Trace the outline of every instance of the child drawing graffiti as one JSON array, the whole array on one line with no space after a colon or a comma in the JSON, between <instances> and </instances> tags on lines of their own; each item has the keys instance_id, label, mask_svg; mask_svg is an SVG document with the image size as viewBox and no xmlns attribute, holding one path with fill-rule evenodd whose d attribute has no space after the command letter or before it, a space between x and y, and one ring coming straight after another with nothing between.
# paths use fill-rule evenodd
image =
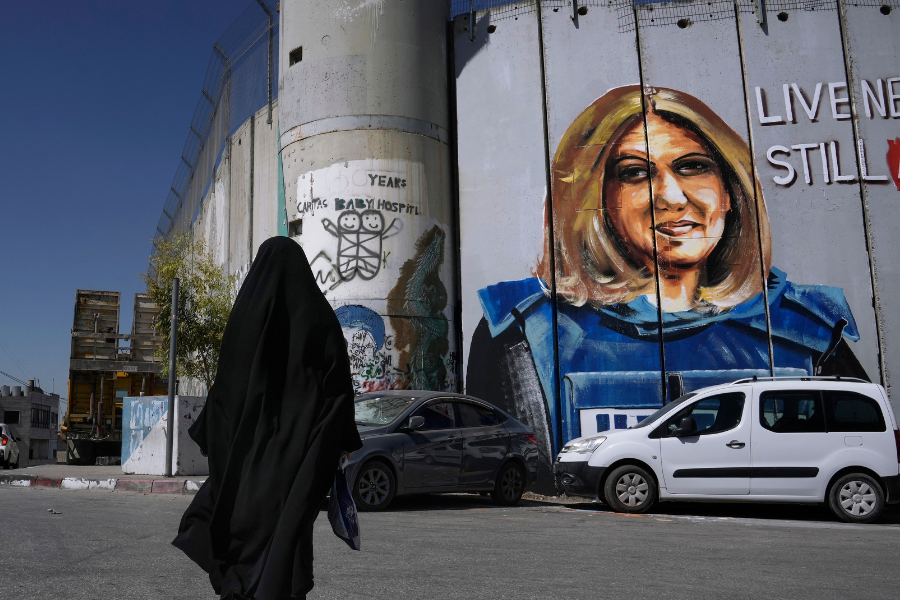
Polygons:
<instances>
[{"instance_id":1,"label":"child drawing graffiti","mask_svg":"<svg viewBox=\"0 0 900 600\"><path fill-rule=\"evenodd\" d=\"M343 281L350 281L358 275L362 280L371 280L380 272L383 240L399 232L403 227L399 219L394 219L386 229L384 218L378 210L370 209L360 213L354 210L347 211L340 216L337 225L327 218L322 221L325 230L338 239L338 250L337 257L338 273Z\"/></svg>"}]
</instances>

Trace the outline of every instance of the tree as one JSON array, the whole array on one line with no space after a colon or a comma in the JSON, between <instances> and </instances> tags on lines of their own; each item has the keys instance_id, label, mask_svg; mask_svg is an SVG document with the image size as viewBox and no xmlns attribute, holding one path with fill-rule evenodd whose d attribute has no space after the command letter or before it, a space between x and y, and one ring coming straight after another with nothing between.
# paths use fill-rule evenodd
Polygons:
<instances>
[{"instance_id":1,"label":"tree","mask_svg":"<svg viewBox=\"0 0 900 600\"><path fill-rule=\"evenodd\" d=\"M159 308L157 331L163 342L155 354L164 366L163 377L168 375L172 307L171 302L172 281L176 277L180 278L179 304L177 313L178 327L176 376L203 380L208 391L212 386L216 372L224 330L231 311L237 278L215 262L203 239L194 240L188 233L155 238L148 271L141 276L147 287L147 292Z\"/></svg>"}]
</instances>

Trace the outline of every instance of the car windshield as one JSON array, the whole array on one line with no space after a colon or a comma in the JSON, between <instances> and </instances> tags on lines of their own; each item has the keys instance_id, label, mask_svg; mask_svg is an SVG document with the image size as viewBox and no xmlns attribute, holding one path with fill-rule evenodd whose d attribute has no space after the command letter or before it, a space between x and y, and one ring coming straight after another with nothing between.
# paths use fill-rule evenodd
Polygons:
<instances>
[{"instance_id":1,"label":"car windshield","mask_svg":"<svg viewBox=\"0 0 900 600\"><path fill-rule=\"evenodd\" d=\"M658 421L670 413L676 408L692 397L696 396L696 392L690 392L678 398L650 415L635 425L628 428L631 429L646 427Z\"/></svg>"},{"instance_id":2,"label":"car windshield","mask_svg":"<svg viewBox=\"0 0 900 600\"><path fill-rule=\"evenodd\" d=\"M416 401L416 398L407 396L364 396L355 398L355 420L357 424L372 426L386 425L392 422L402 414L406 408Z\"/></svg>"}]
</instances>

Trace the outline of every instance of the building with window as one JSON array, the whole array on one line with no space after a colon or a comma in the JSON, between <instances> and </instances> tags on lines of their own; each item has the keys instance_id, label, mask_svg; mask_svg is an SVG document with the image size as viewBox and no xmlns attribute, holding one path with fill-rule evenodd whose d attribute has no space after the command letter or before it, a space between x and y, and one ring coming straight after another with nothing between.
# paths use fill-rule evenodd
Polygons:
<instances>
[{"instance_id":1,"label":"building with window","mask_svg":"<svg viewBox=\"0 0 900 600\"><path fill-rule=\"evenodd\" d=\"M47 394L30 379L28 386L0 386L0 421L8 425L13 435L22 440L18 442L20 454L19 468L56 462L57 443L59 436L59 405L60 399L58 394Z\"/></svg>"}]
</instances>

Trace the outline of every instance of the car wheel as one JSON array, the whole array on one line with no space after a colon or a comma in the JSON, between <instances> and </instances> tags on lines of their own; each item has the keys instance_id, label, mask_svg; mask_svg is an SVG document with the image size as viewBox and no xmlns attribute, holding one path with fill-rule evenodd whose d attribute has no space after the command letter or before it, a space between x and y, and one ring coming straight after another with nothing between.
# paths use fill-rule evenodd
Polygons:
<instances>
[{"instance_id":1,"label":"car wheel","mask_svg":"<svg viewBox=\"0 0 900 600\"><path fill-rule=\"evenodd\" d=\"M883 511L885 502L883 490L877 481L869 475L858 473L853 473L844 476L835 481L830 488L828 494L828 504L830 509L840 520L851 523L868 523L877 519Z\"/></svg>"},{"instance_id":2,"label":"car wheel","mask_svg":"<svg viewBox=\"0 0 900 600\"><path fill-rule=\"evenodd\" d=\"M9 460L2 460L4 461L0 461L0 466L3 470L7 470L11 468L11 464Z\"/></svg>"},{"instance_id":3,"label":"car wheel","mask_svg":"<svg viewBox=\"0 0 900 600\"><path fill-rule=\"evenodd\" d=\"M510 462L505 465L500 471L496 480L495 487L491 494L494 501L502 505L511 506L517 504L520 500L524 492L525 482L525 476L524 471L518 464Z\"/></svg>"},{"instance_id":4,"label":"car wheel","mask_svg":"<svg viewBox=\"0 0 900 600\"><path fill-rule=\"evenodd\" d=\"M623 465L612 471L605 481L602 492L606 502L615 512L634 513L645 513L656 503L657 491L654 479L646 470L635 465Z\"/></svg>"},{"instance_id":5,"label":"car wheel","mask_svg":"<svg viewBox=\"0 0 900 600\"><path fill-rule=\"evenodd\" d=\"M377 511L384 510L391 502L395 494L396 489L395 480L390 468L380 461L372 461L365 464L359 471L353 489L354 500L359 511Z\"/></svg>"}]
</instances>

